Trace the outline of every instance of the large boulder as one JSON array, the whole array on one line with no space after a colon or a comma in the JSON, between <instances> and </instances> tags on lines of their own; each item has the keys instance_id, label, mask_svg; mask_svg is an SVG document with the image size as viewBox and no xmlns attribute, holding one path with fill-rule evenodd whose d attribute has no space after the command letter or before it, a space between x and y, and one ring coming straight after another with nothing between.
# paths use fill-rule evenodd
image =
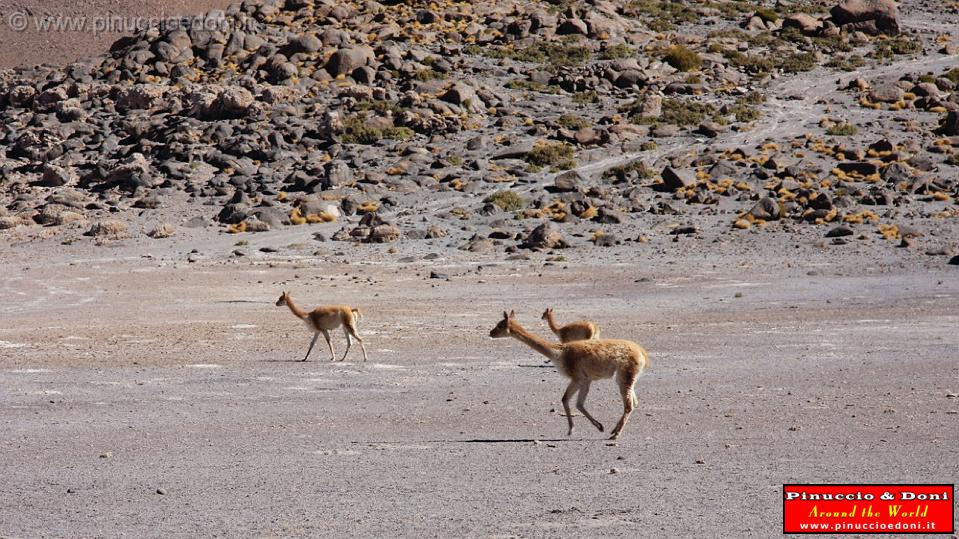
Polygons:
<instances>
[{"instance_id":1,"label":"large boulder","mask_svg":"<svg viewBox=\"0 0 959 539\"><path fill-rule=\"evenodd\" d=\"M544 223L535 228L527 237L522 246L531 249L543 249L545 250L559 248L567 248L569 245L558 230L550 223Z\"/></svg>"},{"instance_id":2,"label":"large boulder","mask_svg":"<svg viewBox=\"0 0 959 539\"><path fill-rule=\"evenodd\" d=\"M959 135L959 112L955 111L949 111L943 120L937 132L946 136L955 136Z\"/></svg>"},{"instance_id":3,"label":"large boulder","mask_svg":"<svg viewBox=\"0 0 959 539\"><path fill-rule=\"evenodd\" d=\"M210 109L209 113L214 119L235 118L241 117L245 115L253 105L255 101L254 97L250 91L244 88L236 86L231 86L226 88L217 96Z\"/></svg>"},{"instance_id":4,"label":"large boulder","mask_svg":"<svg viewBox=\"0 0 959 539\"><path fill-rule=\"evenodd\" d=\"M689 169L675 169L667 165L663 170L661 175L663 181L662 188L671 192L683 188L688 187L697 183L697 179L695 170Z\"/></svg>"},{"instance_id":5,"label":"large boulder","mask_svg":"<svg viewBox=\"0 0 959 539\"><path fill-rule=\"evenodd\" d=\"M462 107L472 112L481 112L483 109L483 103L472 86L461 82L456 82L441 96L442 100Z\"/></svg>"},{"instance_id":6,"label":"large boulder","mask_svg":"<svg viewBox=\"0 0 959 539\"><path fill-rule=\"evenodd\" d=\"M800 32L806 35L812 35L819 31L824 26L821 20L811 15L802 13L788 15L783 21L783 28L796 28L800 30Z\"/></svg>"},{"instance_id":7,"label":"large boulder","mask_svg":"<svg viewBox=\"0 0 959 539\"><path fill-rule=\"evenodd\" d=\"M353 47L338 49L329 59L326 64L325 68L328 73L333 76L348 75L360 67L364 66L373 56L372 50L367 47Z\"/></svg>"},{"instance_id":8,"label":"large boulder","mask_svg":"<svg viewBox=\"0 0 959 539\"><path fill-rule=\"evenodd\" d=\"M899 34L898 10L896 4L893 0L845 0L830 10L833 22L838 26L869 22L874 23L876 28L879 32L891 35Z\"/></svg>"},{"instance_id":9,"label":"large boulder","mask_svg":"<svg viewBox=\"0 0 959 539\"><path fill-rule=\"evenodd\" d=\"M132 86L122 87L117 90L116 99L117 108L123 111L146 109L152 109L160 102L166 91L167 87L162 85L146 84L137 84Z\"/></svg>"}]
</instances>

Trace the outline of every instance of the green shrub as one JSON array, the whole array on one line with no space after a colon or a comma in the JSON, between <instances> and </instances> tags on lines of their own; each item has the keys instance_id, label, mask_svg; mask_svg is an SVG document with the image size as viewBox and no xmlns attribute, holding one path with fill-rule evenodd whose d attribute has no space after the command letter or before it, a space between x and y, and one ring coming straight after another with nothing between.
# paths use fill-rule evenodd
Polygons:
<instances>
[{"instance_id":1,"label":"green shrub","mask_svg":"<svg viewBox=\"0 0 959 539\"><path fill-rule=\"evenodd\" d=\"M847 122L841 122L828 127L826 133L832 136L851 136L857 134L858 130L855 126Z\"/></svg>"},{"instance_id":2,"label":"green shrub","mask_svg":"<svg viewBox=\"0 0 959 539\"><path fill-rule=\"evenodd\" d=\"M779 20L779 16L774 10L767 8L760 8L755 11L755 16L759 17L763 21L769 23L774 23Z\"/></svg>"},{"instance_id":3,"label":"green shrub","mask_svg":"<svg viewBox=\"0 0 959 539\"><path fill-rule=\"evenodd\" d=\"M372 111L381 114L390 113L397 115L407 110L391 101L369 100L363 100L357 102L354 106L354 110L361 111Z\"/></svg>"},{"instance_id":4,"label":"green shrub","mask_svg":"<svg viewBox=\"0 0 959 539\"><path fill-rule=\"evenodd\" d=\"M760 118L762 114L760 110L756 107L751 106L741 100L740 100L730 108L729 112L734 115L737 122L751 122Z\"/></svg>"},{"instance_id":5,"label":"green shrub","mask_svg":"<svg viewBox=\"0 0 959 539\"><path fill-rule=\"evenodd\" d=\"M922 51L922 44L919 40L906 36L897 37L877 42L874 50L871 54L874 58L887 59L897 55L911 55L916 54Z\"/></svg>"},{"instance_id":6,"label":"green shrub","mask_svg":"<svg viewBox=\"0 0 959 539\"><path fill-rule=\"evenodd\" d=\"M551 94L558 94L562 92L562 90L559 86L553 85L547 85L529 80L515 79L506 83L505 87L512 89L537 92Z\"/></svg>"},{"instance_id":7,"label":"green shrub","mask_svg":"<svg viewBox=\"0 0 959 539\"><path fill-rule=\"evenodd\" d=\"M575 156L575 151L572 145L562 143L544 143L535 145L526 155L525 160L534 167L550 167L554 169L564 170L576 167Z\"/></svg>"},{"instance_id":8,"label":"green shrub","mask_svg":"<svg viewBox=\"0 0 959 539\"><path fill-rule=\"evenodd\" d=\"M706 119L715 117L717 110L712 104L688 101L676 98L665 98L662 103L662 110L659 117L641 116L642 103L638 100L627 106L625 111L630 113L630 122L647 125L653 125L665 123L673 124L682 127L697 126Z\"/></svg>"},{"instance_id":9,"label":"green shrub","mask_svg":"<svg viewBox=\"0 0 959 539\"><path fill-rule=\"evenodd\" d=\"M946 163L955 166L959 166L959 152L957 152L949 155L946 160Z\"/></svg>"},{"instance_id":10,"label":"green shrub","mask_svg":"<svg viewBox=\"0 0 959 539\"><path fill-rule=\"evenodd\" d=\"M955 84L959 84L959 68L954 68L949 71L943 74L943 76L951 81Z\"/></svg>"},{"instance_id":11,"label":"green shrub","mask_svg":"<svg viewBox=\"0 0 959 539\"><path fill-rule=\"evenodd\" d=\"M828 67L845 71L854 71L864 66L865 65L865 61L863 57L854 53L853 55L843 56L837 56L824 65Z\"/></svg>"},{"instance_id":12,"label":"green shrub","mask_svg":"<svg viewBox=\"0 0 959 539\"><path fill-rule=\"evenodd\" d=\"M582 129L590 126L590 124L585 118L570 114L563 114L556 121L557 124L568 129Z\"/></svg>"},{"instance_id":13,"label":"green shrub","mask_svg":"<svg viewBox=\"0 0 959 539\"><path fill-rule=\"evenodd\" d=\"M592 49L587 46L571 43L541 41L524 48L517 49L507 46L495 48L491 47L481 47L471 46L466 48L466 52L470 54L479 54L492 58L506 58L517 61L542 64L554 68L569 67L582 65L592 57Z\"/></svg>"},{"instance_id":14,"label":"green shrub","mask_svg":"<svg viewBox=\"0 0 959 539\"><path fill-rule=\"evenodd\" d=\"M382 128L372 127L367 124L366 116L362 114L356 114L347 117L344 121L344 132L341 139L344 144L357 144L370 145L375 144L381 140L386 139L403 141L411 139L415 134L410 128L404 127L394 127Z\"/></svg>"},{"instance_id":15,"label":"green shrub","mask_svg":"<svg viewBox=\"0 0 959 539\"><path fill-rule=\"evenodd\" d=\"M621 180L631 173L636 172L641 179L648 179L657 175L656 171L650 168L639 158L623 165L612 167L603 172L603 178L607 179L616 178Z\"/></svg>"},{"instance_id":16,"label":"green shrub","mask_svg":"<svg viewBox=\"0 0 959 539\"><path fill-rule=\"evenodd\" d=\"M599 54L599 59L604 60L610 60L630 57L636 53L632 48L625 44L616 44L603 49Z\"/></svg>"},{"instance_id":17,"label":"green shrub","mask_svg":"<svg viewBox=\"0 0 959 539\"><path fill-rule=\"evenodd\" d=\"M783 71L787 73L794 73L808 71L816 67L816 54L811 52L804 53L795 53L781 58L778 67Z\"/></svg>"},{"instance_id":18,"label":"green shrub","mask_svg":"<svg viewBox=\"0 0 959 539\"><path fill-rule=\"evenodd\" d=\"M574 93L571 98L573 102L581 105L597 103L599 102L599 95L594 91L591 90L587 91L578 92Z\"/></svg>"},{"instance_id":19,"label":"green shrub","mask_svg":"<svg viewBox=\"0 0 959 539\"><path fill-rule=\"evenodd\" d=\"M526 207L526 200L516 192L509 190L503 190L493 193L484 199L484 203L491 203L499 207L505 211L516 211Z\"/></svg>"},{"instance_id":20,"label":"green shrub","mask_svg":"<svg viewBox=\"0 0 959 539\"><path fill-rule=\"evenodd\" d=\"M674 29L678 24L698 22L700 16L679 2L674 3L660 0L633 0L624 6L624 14L629 17L638 18L643 18L646 22L647 27L654 31L668 31Z\"/></svg>"},{"instance_id":21,"label":"green shrub","mask_svg":"<svg viewBox=\"0 0 959 539\"><path fill-rule=\"evenodd\" d=\"M696 52L682 45L674 45L667 50L663 58L666 63L678 70L684 72L699 70L702 65L702 59Z\"/></svg>"},{"instance_id":22,"label":"green shrub","mask_svg":"<svg viewBox=\"0 0 959 539\"><path fill-rule=\"evenodd\" d=\"M414 79L422 82L426 82L434 80L445 80L448 76L444 73L436 71L431 68L417 70L414 74Z\"/></svg>"}]
</instances>

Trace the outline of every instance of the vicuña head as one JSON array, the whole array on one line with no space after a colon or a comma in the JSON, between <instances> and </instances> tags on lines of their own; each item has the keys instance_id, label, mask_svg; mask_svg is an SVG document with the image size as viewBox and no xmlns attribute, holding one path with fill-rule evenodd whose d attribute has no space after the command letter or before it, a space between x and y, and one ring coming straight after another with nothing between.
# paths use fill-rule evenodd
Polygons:
<instances>
[{"instance_id":1,"label":"vicu\u00f1a head","mask_svg":"<svg viewBox=\"0 0 959 539\"><path fill-rule=\"evenodd\" d=\"M515 318L515 311L511 311L508 313L504 311L503 313L504 319L491 330L489 334L491 338L502 338L510 336L510 324Z\"/></svg>"},{"instance_id":2,"label":"vicu\u00f1a head","mask_svg":"<svg viewBox=\"0 0 959 539\"><path fill-rule=\"evenodd\" d=\"M547 308L544 312L541 318L543 320L548 320L552 315L553 308Z\"/></svg>"},{"instance_id":3,"label":"vicu\u00f1a head","mask_svg":"<svg viewBox=\"0 0 959 539\"><path fill-rule=\"evenodd\" d=\"M289 301L289 293L285 291L283 291L278 299L275 304L277 306L283 306L288 305Z\"/></svg>"},{"instance_id":4,"label":"vicu\u00f1a head","mask_svg":"<svg viewBox=\"0 0 959 539\"><path fill-rule=\"evenodd\" d=\"M622 431L638 401L634 392L634 385L647 364L648 356L644 349L633 341L606 339L581 340L560 344L551 343L532 334L517 322L514 311L503 312L503 318L489 333L492 338L513 337L547 357L570 382L561 398L568 421L568 436L573 433L573 420L568 401L578 392L576 408L602 433L604 426L585 409L585 401L592 381L615 376L624 405L624 412L612 433L611 439L616 439Z\"/></svg>"}]
</instances>

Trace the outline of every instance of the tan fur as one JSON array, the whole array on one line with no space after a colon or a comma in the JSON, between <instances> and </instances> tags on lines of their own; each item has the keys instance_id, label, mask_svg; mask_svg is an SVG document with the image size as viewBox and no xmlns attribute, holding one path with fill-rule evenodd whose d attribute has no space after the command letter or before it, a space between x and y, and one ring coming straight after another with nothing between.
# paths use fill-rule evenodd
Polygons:
<instances>
[{"instance_id":1,"label":"tan fur","mask_svg":"<svg viewBox=\"0 0 959 539\"><path fill-rule=\"evenodd\" d=\"M347 348L340 362L346 359L352 345L351 337L359 341L363 352L364 362L368 360L363 339L357 334L356 323L357 319L363 317L359 309L344 305L336 305L320 306L309 312L303 310L296 306L288 292L283 291L275 306L287 306L294 315L301 319L314 334L307 353L302 362L307 360L320 333L324 336L329 347L331 355L331 361L335 360L335 354L329 332L338 327L342 326L347 340Z\"/></svg>"},{"instance_id":2,"label":"tan fur","mask_svg":"<svg viewBox=\"0 0 959 539\"><path fill-rule=\"evenodd\" d=\"M580 340L599 339L600 331L597 325L591 322L584 320L576 321L561 327L557 325L553 316L553 309L547 308L542 315L542 319L546 320L552 332L559 338L562 343L567 343Z\"/></svg>"},{"instance_id":3,"label":"tan fur","mask_svg":"<svg viewBox=\"0 0 959 539\"><path fill-rule=\"evenodd\" d=\"M609 438L616 439L622 431L638 401L634 392L634 384L648 364L648 354L641 346L631 341L610 339L577 341L560 344L553 344L530 333L515 320L515 313L504 313L504 319L489 333L492 338L514 337L550 359L561 373L571 380L562 397L562 402L568 421L568 436L573 433L573 420L568 401L578 392L577 409L602 433L605 427L585 409L585 402L592 381L615 376L624 406L624 412Z\"/></svg>"}]
</instances>

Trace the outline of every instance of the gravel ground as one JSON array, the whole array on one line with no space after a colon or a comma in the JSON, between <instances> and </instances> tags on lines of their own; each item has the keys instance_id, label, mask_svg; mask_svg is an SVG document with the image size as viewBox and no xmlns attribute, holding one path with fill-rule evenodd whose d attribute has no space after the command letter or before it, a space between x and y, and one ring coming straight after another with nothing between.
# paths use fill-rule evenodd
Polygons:
<instances>
[{"instance_id":1,"label":"gravel ground","mask_svg":"<svg viewBox=\"0 0 959 539\"><path fill-rule=\"evenodd\" d=\"M39 64L65 64L101 54L108 50L114 41L154 21L163 21L176 16L189 16L201 14L213 9L225 9L234 0L0 0L0 44L9 45L0 47L0 68L28 67Z\"/></svg>"},{"instance_id":2,"label":"gravel ground","mask_svg":"<svg viewBox=\"0 0 959 539\"><path fill-rule=\"evenodd\" d=\"M357 250L349 262L286 257L175 262L161 249L146 257L131 245L90 250L87 257L41 245L11 246L0 263L0 429L0 537L390 536L551 537L564 536L769 537L781 534L781 484L792 482L956 482L959 382L955 272L904 263L903 249L879 263L837 253L755 256L752 264L704 247L715 266L672 257L545 266L534 261L470 263L451 257L402 265L378 261L374 250ZM600 324L604 336L631 338L649 348L652 365L636 386L641 405L615 445L577 416L577 431L568 439L559 401L565 383L555 369L519 342L486 337L504 309L515 308L528 329L546 335L540 312L549 305L561 321L585 316ZM364 310L359 332L367 338L368 364L356 348L346 362L330 363L321 345L301 363L310 336L288 312L272 305L283 288L303 305L346 302ZM588 403L597 418L610 424L620 413L618 396L609 381L595 385ZM451 280L427 279L430 270L447 272ZM336 334L337 353L344 351L343 336Z\"/></svg>"}]
</instances>

